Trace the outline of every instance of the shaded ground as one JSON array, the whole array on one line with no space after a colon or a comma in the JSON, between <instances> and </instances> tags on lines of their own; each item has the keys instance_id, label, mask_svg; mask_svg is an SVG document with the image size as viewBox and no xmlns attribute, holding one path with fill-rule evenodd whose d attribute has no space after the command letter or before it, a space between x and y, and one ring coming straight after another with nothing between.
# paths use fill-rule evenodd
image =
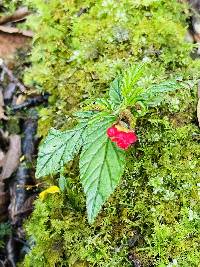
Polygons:
<instances>
[{"instance_id":1,"label":"shaded ground","mask_svg":"<svg viewBox=\"0 0 200 267\"><path fill-rule=\"evenodd\" d=\"M25 235L22 225L25 218L29 215L32 210L32 204L37 194L37 189L35 188L34 171L34 163L38 141L36 137L37 125L37 112L34 106L44 102L43 98L32 93L32 89L25 87L22 80L25 69L29 66L28 55L30 48L31 38L20 34L0 31L0 241L0 266L16 266L16 262L19 261L28 250L29 246L25 239ZM3 29L17 28L16 17L10 16L7 15L0 17L0 25L2 21L6 23ZM25 21L25 17L20 17L20 24L21 20Z\"/></svg>"}]
</instances>

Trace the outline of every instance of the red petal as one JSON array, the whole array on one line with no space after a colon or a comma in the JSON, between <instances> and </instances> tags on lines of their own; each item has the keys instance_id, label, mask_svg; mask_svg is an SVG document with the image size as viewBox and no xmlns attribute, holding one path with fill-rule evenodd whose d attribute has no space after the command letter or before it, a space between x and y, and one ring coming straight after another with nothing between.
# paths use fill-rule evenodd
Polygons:
<instances>
[{"instance_id":1,"label":"red petal","mask_svg":"<svg viewBox=\"0 0 200 267\"><path fill-rule=\"evenodd\" d=\"M107 133L108 137L112 137L116 136L118 132L117 128L116 128L113 126L107 129Z\"/></svg>"},{"instance_id":2,"label":"red petal","mask_svg":"<svg viewBox=\"0 0 200 267\"><path fill-rule=\"evenodd\" d=\"M129 141L127 142L131 144L136 142L138 139L137 135L133 132L130 132L126 133L126 140Z\"/></svg>"},{"instance_id":3,"label":"red petal","mask_svg":"<svg viewBox=\"0 0 200 267\"><path fill-rule=\"evenodd\" d=\"M124 140L120 140L117 142L117 146L120 148L125 150L128 149L129 145L128 143L123 141Z\"/></svg>"},{"instance_id":4,"label":"red petal","mask_svg":"<svg viewBox=\"0 0 200 267\"><path fill-rule=\"evenodd\" d=\"M112 142L118 142L119 140L119 138L117 137L112 137L110 138Z\"/></svg>"},{"instance_id":5,"label":"red petal","mask_svg":"<svg viewBox=\"0 0 200 267\"><path fill-rule=\"evenodd\" d=\"M126 140L126 132L118 131L118 133L116 135L117 138L121 140Z\"/></svg>"}]
</instances>

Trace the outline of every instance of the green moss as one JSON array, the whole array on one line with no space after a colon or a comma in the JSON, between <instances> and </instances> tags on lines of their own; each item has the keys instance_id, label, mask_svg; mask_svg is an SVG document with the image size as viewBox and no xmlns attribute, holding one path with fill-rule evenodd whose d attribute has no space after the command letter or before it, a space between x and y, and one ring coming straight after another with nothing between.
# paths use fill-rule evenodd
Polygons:
<instances>
[{"instance_id":1,"label":"green moss","mask_svg":"<svg viewBox=\"0 0 200 267\"><path fill-rule=\"evenodd\" d=\"M21 6L22 6L23 0L12 0L14 1L7 0L3 0L5 1L1 1L0 4L0 15L4 16L6 14L4 13L10 14L14 12L15 10Z\"/></svg>"},{"instance_id":2,"label":"green moss","mask_svg":"<svg viewBox=\"0 0 200 267\"><path fill-rule=\"evenodd\" d=\"M44 136L52 125L61 127L72 110L89 97L94 97L103 94L111 81L119 70L123 70L128 64L143 60L150 61L150 67L147 71L147 75L151 74L146 82L156 82L171 76L176 76L180 78L193 79L200 65L192 61L189 56L192 46L184 41L184 35L186 31L186 19L188 11L184 4L166 1L149 1L139 2L128 1L119 3L114 1L74 1L70 0L62 1L54 0L46 2L39 0L30 1L30 5L37 9L37 15L29 17L29 25L35 32L34 43L31 59L34 65L26 75L25 79L26 83L33 85L42 91L47 91L51 93L51 108L42 111L41 117L43 121L39 126L39 133ZM45 113L46 124L44 122L43 113Z\"/></svg>"},{"instance_id":3,"label":"green moss","mask_svg":"<svg viewBox=\"0 0 200 267\"><path fill-rule=\"evenodd\" d=\"M200 165L198 159L200 155L199 145L193 138L198 132L197 127L187 123L178 128L174 128L167 117L160 119L155 111L141 122L139 133L141 141L137 148L131 151L128 160L126 172L119 187L109 201L93 226L89 226L85 215L84 198L77 178L72 179L66 196L55 197L51 196L43 203L37 201L32 217L27 225L28 233L36 239L36 245L26 259L25 263L30 262L24 266L53 266L57 262L66 266L72 266L79 261L84 262L91 266L132 266L128 259L129 254L137 256L144 266L167 266L173 259L178 261L179 266L198 266L199 256L198 242L199 230L198 203L199 199L198 188ZM139 238L135 246L131 247L131 243L139 233ZM75 205L71 194L75 196ZM38 257L41 261L41 265L38 265Z\"/></svg>"},{"instance_id":4,"label":"green moss","mask_svg":"<svg viewBox=\"0 0 200 267\"><path fill-rule=\"evenodd\" d=\"M200 154L199 145L195 138L199 131L197 127L191 123L192 118L188 115L179 127L173 126L172 121L176 115L168 110L168 116L163 114L161 119L162 112L167 112L167 108L153 111L142 120L138 126L138 132L140 139L140 144L129 152L126 171L120 185L108 202L93 226L88 225L85 213L85 199L75 170L68 171L71 175L66 195L49 197L46 202L37 201L32 217L27 225L28 233L36 239L36 245L25 260L25 266L53 266L57 264L68 266L77 266L78 262L87 266L132 266L128 259L128 255L134 255L146 266L168 266L172 260L177 261L180 266L198 266L200 256L198 243L200 226L199 221L199 193L199 182L200 164L199 160ZM176 114L184 117L188 107L187 105L182 112ZM194 102L190 97L189 105ZM138 239L134 246L130 245Z\"/></svg>"},{"instance_id":5,"label":"green moss","mask_svg":"<svg viewBox=\"0 0 200 267\"><path fill-rule=\"evenodd\" d=\"M188 80L176 96L172 95L167 96L162 106L152 110L143 118L138 120L137 127L140 143L130 151L127 157L127 167L120 185L104 207L94 225L88 225L85 213L85 200L78 176L76 161L66 169L68 185L65 195L49 196L45 202L36 201L34 211L26 226L28 235L35 240L35 245L25 259L23 265L28 267L35 266L74 266L130 267L137 259L145 266L176 266L189 267L198 267L200 255L198 239L199 231L199 196L200 152L198 140L199 130L196 125L196 89L194 85L197 78L200 66L199 61L192 61L189 55L192 49L191 45L184 42L188 12L183 4L167 1L114 1L110 0L100 1L78 1L68 0L62 1L54 0L46 2L39 0L35 0L30 2L38 11L38 15L30 18L30 24L36 31L32 56L33 66L24 79L42 91L51 92L49 107L41 110L39 134L44 136L51 126L66 128L71 121L69 115L79 106L81 101L104 94L109 83L119 70L123 70L128 64L143 60L150 61L145 70L144 83L157 82L169 77L178 77L180 81ZM85 9L86 12L80 15L80 11Z\"/></svg>"},{"instance_id":6,"label":"green moss","mask_svg":"<svg viewBox=\"0 0 200 267\"><path fill-rule=\"evenodd\" d=\"M7 223L0 223L0 249L4 248L5 243L4 242L5 237L9 235L11 232L10 225Z\"/></svg>"}]
</instances>

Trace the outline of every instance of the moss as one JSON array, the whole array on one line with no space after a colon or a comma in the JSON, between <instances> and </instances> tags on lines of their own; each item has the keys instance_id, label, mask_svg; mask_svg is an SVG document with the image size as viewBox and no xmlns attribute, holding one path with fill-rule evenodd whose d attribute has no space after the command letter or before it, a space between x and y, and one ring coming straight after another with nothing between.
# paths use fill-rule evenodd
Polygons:
<instances>
[{"instance_id":1,"label":"moss","mask_svg":"<svg viewBox=\"0 0 200 267\"><path fill-rule=\"evenodd\" d=\"M89 226L86 219L84 205L84 198L77 178L71 179L71 184L67 196L59 197L51 197L44 203L37 201L32 217L27 225L28 233L36 239L36 245L27 257L25 266L54 266L55 262L69 267L80 261L91 266L132 266L128 259L128 255L136 255L144 266L166 266L173 260L177 260L179 266L198 266L200 256L198 247L199 225L198 187L200 168L199 159L200 155L199 144L193 140L193 135L199 131L195 125L187 124L174 128L166 117L161 120L155 112L142 121L140 127L140 143L137 148L130 151L126 172L120 185L109 201L93 226ZM72 201L73 197L69 196L76 190L76 206ZM38 258L42 259L39 265ZM30 260L32 264L26 264ZM135 238L137 242L133 245ZM50 256L53 252L54 257Z\"/></svg>"},{"instance_id":2,"label":"moss","mask_svg":"<svg viewBox=\"0 0 200 267\"><path fill-rule=\"evenodd\" d=\"M4 2L0 2L0 15L5 15L5 13L9 14L13 13L16 9L22 5L23 1L24 0L12 0L14 1L7 0L2 1Z\"/></svg>"},{"instance_id":3,"label":"moss","mask_svg":"<svg viewBox=\"0 0 200 267\"><path fill-rule=\"evenodd\" d=\"M192 61L189 55L193 46L184 42L188 12L186 6L177 2L148 0L140 1L78 1L69 0L63 1L54 0L45 2L40 0L35 0L30 3L37 10L37 14L30 18L30 24L36 32L32 57L33 66L25 77L26 82L37 87L39 91L47 91L51 93L49 107L41 110L39 134L44 136L51 126L62 128L68 127L71 112L79 106L81 101L104 94L109 83L119 70L123 70L129 64L138 61L150 61L145 70L144 85L170 77L185 81L185 86L175 95L167 95L161 107L150 110L144 118L138 120L137 127L140 143L127 154L127 167L120 185L104 207L94 225L88 225L85 214L85 200L78 176L76 161L65 169L68 183L67 193L57 196L49 196L45 202L36 201L34 211L26 226L28 235L35 240L35 244L25 259L23 266L81 266L126 267L133 266L138 259L144 267L153 266L177 266L198 266L200 257L198 240L199 230L199 193L200 153L198 140L194 137L199 135L195 117L196 95L195 83L200 67L199 61Z\"/></svg>"},{"instance_id":4,"label":"moss","mask_svg":"<svg viewBox=\"0 0 200 267\"><path fill-rule=\"evenodd\" d=\"M113 1L62 1L54 0L46 2L39 0L34 0L29 2L33 8L37 8L37 15L29 17L29 25L36 33L34 39L34 45L31 58L33 66L25 77L26 84L33 85L40 91L47 91L51 93L50 103L52 107L42 111L41 116L43 121L39 126L40 135L46 135L49 128L53 125L60 128L70 113L79 106L80 102L92 97L98 96L104 93L111 80L115 77L117 72L124 69L128 64L143 60L151 62L146 74L150 76L145 82L156 82L172 76L177 76L181 79L193 79L200 65L190 59L189 54L192 49L192 45L184 42L184 36L186 29L187 8L183 4L166 1L150 1L138 2L128 1L121 3ZM44 123L44 113L46 122Z\"/></svg>"}]
</instances>

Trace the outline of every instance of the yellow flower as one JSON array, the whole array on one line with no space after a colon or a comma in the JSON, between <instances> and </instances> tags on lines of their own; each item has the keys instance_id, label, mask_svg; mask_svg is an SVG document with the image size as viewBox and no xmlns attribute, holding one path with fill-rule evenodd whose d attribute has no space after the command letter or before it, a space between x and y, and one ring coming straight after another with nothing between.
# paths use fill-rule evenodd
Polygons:
<instances>
[{"instance_id":1,"label":"yellow flower","mask_svg":"<svg viewBox=\"0 0 200 267\"><path fill-rule=\"evenodd\" d=\"M59 193L60 191L60 189L56 186L51 186L49 187L43 191L39 194L39 198L43 201L48 194L50 194Z\"/></svg>"}]
</instances>

